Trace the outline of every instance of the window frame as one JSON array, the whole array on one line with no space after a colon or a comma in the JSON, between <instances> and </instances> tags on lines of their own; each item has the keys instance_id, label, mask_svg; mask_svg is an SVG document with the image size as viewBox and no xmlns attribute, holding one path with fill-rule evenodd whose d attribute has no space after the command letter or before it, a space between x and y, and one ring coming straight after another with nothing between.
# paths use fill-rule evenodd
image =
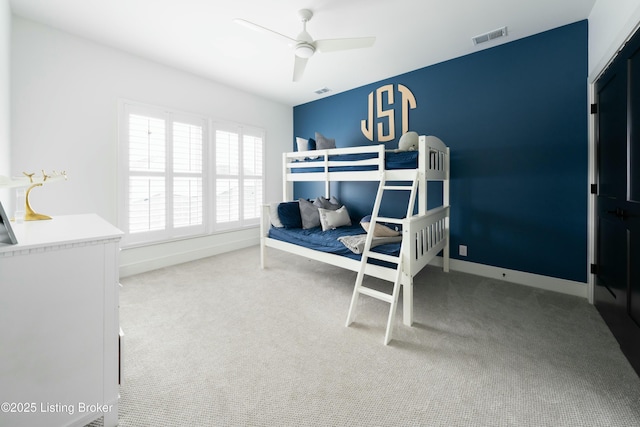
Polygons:
<instances>
[{"instance_id":1,"label":"window frame","mask_svg":"<svg viewBox=\"0 0 640 427\"><path fill-rule=\"evenodd\" d=\"M212 190L211 205L211 223L213 232L218 232L249 228L259 226L260 220L260 206L264 204L266 187L266 131L258 127L240 124L235 122L213 120L211 126L210 163L212 167L210 186ZM234 179L235 176L238 180L239 202L238 219L234 221L222 222L217 222L217 183L218 179ZM217 142L216 138L218 131L238 134L238 174L219 174L217 168ZM261 139L261 175L248 175L244 169L244 136L254 137ZM250 218L244 218L245 204L245 188L244 183L249 179L261 179L260 199L257 203L257 216Z\"/></svg>"},{"instance_id":2,"label":"window frame","mask_svg":"<svg viewBox=\"0 0 640 427\"><path fill-rule=\"evenodd\" d=\"M118 181L118 226L125 233L121 242L123 248L160 244L172 241L242 230L259 227L260 221L260 210L264 202L266 194L266 130L260 127L233 122L214 119L203 115L179 111L175 109L156 106L135 101L120 99L118 107ZM170 122L165 121L165 139L173 139L170 123L176 122L202 125L202 170L200 175L202 179L202 224L196 226L176 227L168 227L173 216L173 200L165 202L166 226L164 230L129 233L129 178L131 174L129 167L129 114L134 114L165 119L169 118ZM216 130L238 133L240 150L238 157L240 198L240 220L226 223L218 223L216 217L216 179L222 174L217 174L216 159ZM247 175L243 169L244 135L261 138L260 163L261 175ZM243 217L244 203L243 199L245 179L260 179L260 200L256 200L256 217L247 219ZM173 167L173 153L166 147L165 172L161 174L166 179L165 195L171 194L173 178L182 175L173 173L168 177L168 166Z\"/></svg>"},{"instance_id":3,"label":"window frame","mask_svg":"<svg viewBox=\"0 0 640 427\"><path fill-rule=\"evenodd\" d=\"M209 120L203 116L121 99L119 107L119 169L118 226L125 234L122 240L123 247L153 244L203 235L207 233L208 206L206 202L206 195L208 191L208 148ZM130 203L130 178L135 176L152 176L164 178L165 184L164 192L165 196L165 225L163 229L131 233L129 221ZM129 158L129 118L131 114L163 120L165 128L165 155L163 171L139 171L130 169ZM173 193L174 178L197 177L201 178L202 194L202 224L183 226L174 226L174 197L167 197ZM202 130L202 164L200 173L188 172L175 172L173 163L174 123L181 123L200 126Z\"/></svg>"}]
</instances>

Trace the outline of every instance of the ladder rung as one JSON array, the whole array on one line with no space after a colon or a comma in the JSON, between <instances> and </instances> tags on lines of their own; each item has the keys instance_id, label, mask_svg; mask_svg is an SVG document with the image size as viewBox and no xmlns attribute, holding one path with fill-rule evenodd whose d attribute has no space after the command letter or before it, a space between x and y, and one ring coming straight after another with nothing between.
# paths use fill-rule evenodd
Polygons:
<instances>
[{"instance_id":1,"label":"ladder rung","mask_svg":"<svg viewBox=\"0 0 640 427\"><path fill-rule=\"evenodd\" d=\"M401 257L388 255L376 252L372 252L370 251L367 255L367 257L372 258L379 260L397 264L399 263L400 258Z\"/></svg>"},{"instance_id":2,"label":"ladder rung","mask_svg":"<svg viewBox=\"0 0 640 427\"><path fill-rule=\"evenodd\" d=\"M397 224L401 224L403 222L403 218L397 218L381 217L377 217L375 220L376 223L385 222Z\"/></svg>"},{"instance_id":3,"label":"ladder rung","mask_svg":"<svg viewBox=\"0 0 640 427\"><path fill-rule=\"evenodd\" d=\"M388 186L386 185L382 187L385 190L393 190L408 191L412 190L412 186L406 186L408 185L402 186L396 186L398 185L392 186Z\"/></svg>"},{"instance_id":4,"label":"ladder rung","mask_svg":"<svg viewBox=\"0 0 640 427\"><path fill-rule=\"evenodd\" d=\"M361 286L359 289L360 294L361 293L372 297L389 303L392 303L393 299L392 295L369 288Z\"/></svg>"}]
</instances>

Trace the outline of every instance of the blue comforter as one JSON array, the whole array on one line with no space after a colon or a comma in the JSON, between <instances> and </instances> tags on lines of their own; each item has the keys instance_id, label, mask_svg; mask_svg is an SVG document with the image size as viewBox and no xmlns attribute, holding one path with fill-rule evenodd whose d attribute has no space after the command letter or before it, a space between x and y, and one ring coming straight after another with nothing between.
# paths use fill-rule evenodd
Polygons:
<instances>
[{"instance_id":1,"label":"blue comforter","mask_svg":"<svg viewBox=\"0 0 640 427\"><path fill-rule=\"evenodd\" d=\"M271 227L269 231L269 237L286 242L305 247L315 250L345 256L354 259L359 260L361 256L354 253L337 239L342 236L356 235L366 233L360 225L356 225L340 227L334 230L322 231L321 227L316 227L309 229L290 229ZM400 243L391 243L378 246L373 249L374 251L390 255L398 256L400 248Z\"/></svg>"},{"instance_id":2,"label":"blue comforter","mask_svg":"<svg viewBox=\"0 0 640 427\"><path fill-rule=\"evenodd\" d=\"M400 169L416 169L418 166L418 151L402 151L398 152L385 152L385 170ZM370 159L378 156L373 153L364 153L362 154L356 154L334 155L329 156L329 161L349 161ZM375 166L355 166L341 167L337 166L328 168L331 172L348 171L357 171L376 170ZM325 170L321 167L312 167L308 168L303 168L293 169L292 172L297 173L322 172ZM304 162L316 162L323 161L323 158L308 159Z\"/></svg>"}]
</instances>

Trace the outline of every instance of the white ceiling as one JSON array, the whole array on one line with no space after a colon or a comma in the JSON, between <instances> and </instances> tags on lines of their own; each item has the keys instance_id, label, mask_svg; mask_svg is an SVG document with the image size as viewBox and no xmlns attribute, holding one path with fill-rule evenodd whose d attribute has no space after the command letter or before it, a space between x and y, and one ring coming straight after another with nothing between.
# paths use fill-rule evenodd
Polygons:
<instances>
[{"instance_id":1,"label":"white ceiling","mask_svg":"<svg viewBox=\"0 0 640 427\"><path fill-rule=\"evenodd\" d=\"M437 63L587 18L596 0L280 0L10 0L13 14L38 22L190 72L292 106L307 102ZM315 12L306 29L315 39L376 36L376 42L372 48L328 53L316 53L309 61L302 81L292 82L294 52L278 39L233 23L234 18L243 18L295 39L303 27L296 12L304 7ZM476 46L471 41L472 37L504 26L509 27L507 37ZM313 91L323 87L331 88L331 92L318 96Z\"/></svg>"}]
</instances>

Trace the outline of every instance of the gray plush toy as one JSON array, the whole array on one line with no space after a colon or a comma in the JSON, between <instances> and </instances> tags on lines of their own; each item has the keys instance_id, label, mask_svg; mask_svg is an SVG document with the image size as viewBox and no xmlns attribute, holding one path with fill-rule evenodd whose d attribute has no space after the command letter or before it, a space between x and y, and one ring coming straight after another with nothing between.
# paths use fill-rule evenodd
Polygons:
<instances>
[{"instance_id":1,"label":"gray plush toy","mask_svg":"<svg viewBox=\"0 0 640 427\"><path fill-rule=\"evenodd\" d=\"M398 151L414 151L418 150L418 144L419 138L417 132L409 131L402 135L398 143Z\"/></svg>"}]
</instances>

